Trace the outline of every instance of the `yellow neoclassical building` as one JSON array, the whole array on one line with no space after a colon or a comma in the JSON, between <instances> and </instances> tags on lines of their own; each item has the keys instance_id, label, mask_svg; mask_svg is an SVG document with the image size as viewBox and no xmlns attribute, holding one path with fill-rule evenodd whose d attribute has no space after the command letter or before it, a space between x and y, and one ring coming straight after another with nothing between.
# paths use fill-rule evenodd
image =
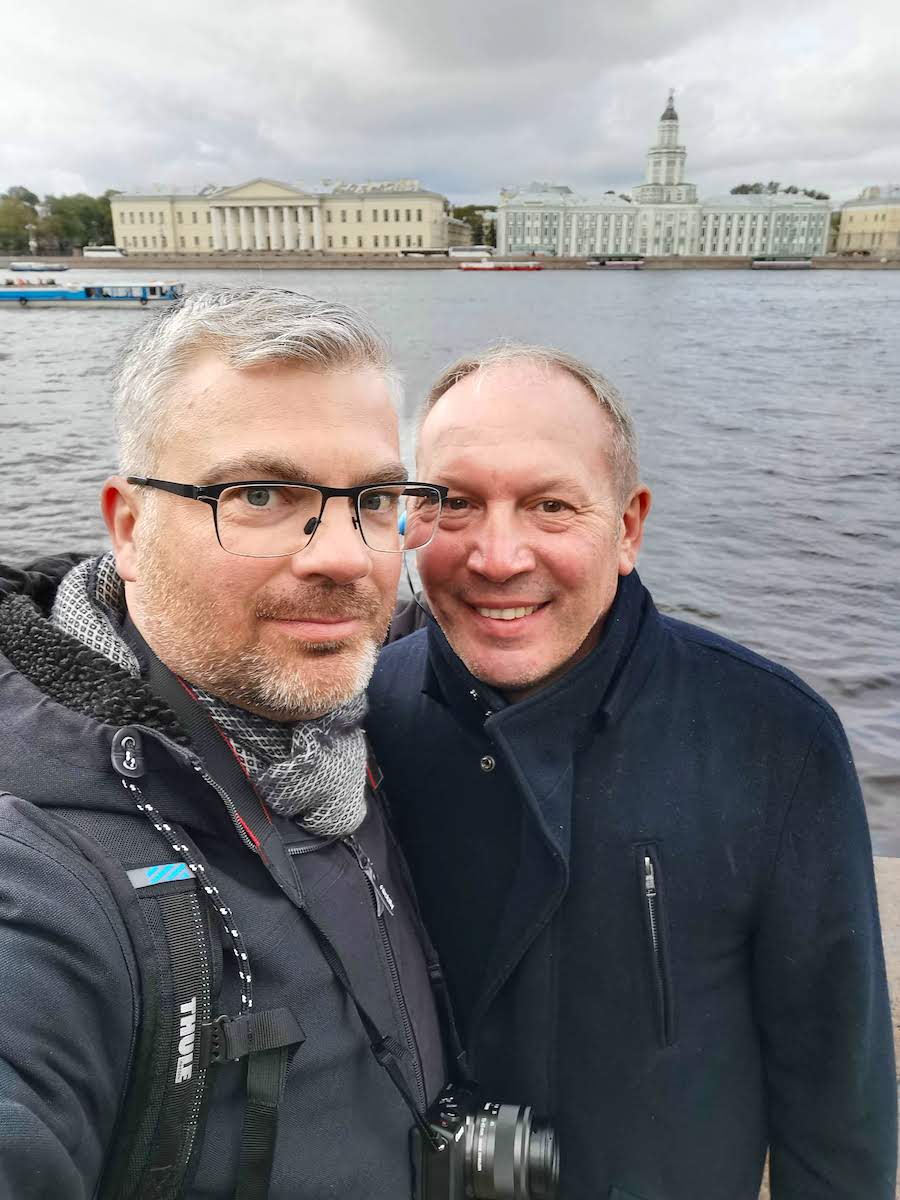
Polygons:
<instances>
[{"instance_id":1,"label":"yellow neoclassical building","mask_svg":"<svg viewBox=\"0 0 900 1200\"><path fill-rule=\"evenodd\" d=\"M871 255L888 254L893 257L900 253L900 185L866 187L859 197L842 205L836 250L839 252L865 250Z\"/></svg>"},{"instance_id":2,"label":"yellow neoclassical building","mask_svg":"<svg viewBox=\"0 0 900 1200\"><path fill-rule=\"evenodd\" d=\"M160 252L187 254L250 252L255 254L294 251L329 251L351 254L379 254L441 249L471 241L469 224L450 216L447 198L424 188L415 180L354 184L329 184L326 191L308 191L274 180L259 178L235 187L207 187L199 192L121 193L111 198L115 245L133 254Z\"/></svg>"}]
</instances>

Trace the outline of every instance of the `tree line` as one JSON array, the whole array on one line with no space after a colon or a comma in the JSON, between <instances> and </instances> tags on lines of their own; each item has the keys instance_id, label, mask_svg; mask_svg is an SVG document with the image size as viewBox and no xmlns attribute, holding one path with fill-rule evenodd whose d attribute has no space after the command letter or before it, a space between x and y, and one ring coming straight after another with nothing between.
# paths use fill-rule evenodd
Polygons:
<instances>
[{"instance_id":1,"label":"tree line","mask_svg":"<svg viewBox=\"0 0 900 1200\"><path fill-rule=\"evenodd\" d=\"M782 186L780 181L770 181L765 184L759 181L751 184L743 183L731 188L731 194L767 194L771 195L780 194L796 195L801 194L814 199L828 200L831 196L821 191L808 188L800 188L795 185Z\"/></svg>"},{"instance_id":2,"label":"tree line","mask_svg":"<svg viewBox=\"0 0 900 1200\"><path fill-rule=\"evenodd\" d=\"M0 251L11 253L29 252L33 246L36 253L67 253L87 245L113 243L113 227L109 198L118 192L109 190L97 197L81 193L59 196L48 195L42 200L28 188L15 185L0 195Z\"/></svg>"}]
</instances>

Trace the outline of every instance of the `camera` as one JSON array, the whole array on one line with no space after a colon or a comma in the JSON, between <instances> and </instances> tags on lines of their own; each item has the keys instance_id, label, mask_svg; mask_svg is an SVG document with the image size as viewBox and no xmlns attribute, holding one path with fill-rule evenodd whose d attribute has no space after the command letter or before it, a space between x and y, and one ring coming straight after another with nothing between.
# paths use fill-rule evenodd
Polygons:
<instances>
[{"instance_id":1,"label":"camera","mask_svg":"<svg viewBox=\"0 0 900 1200\"><path fill-rule=\"evenodd\" d=\"M425 1114L429 1133L413 1128L414 1200L556 1200L559 1175L559 1148L552 1125L534 1120L531 1107L483 1101L471 1089L448 1085Z\"/></svg>"}]
</instances>

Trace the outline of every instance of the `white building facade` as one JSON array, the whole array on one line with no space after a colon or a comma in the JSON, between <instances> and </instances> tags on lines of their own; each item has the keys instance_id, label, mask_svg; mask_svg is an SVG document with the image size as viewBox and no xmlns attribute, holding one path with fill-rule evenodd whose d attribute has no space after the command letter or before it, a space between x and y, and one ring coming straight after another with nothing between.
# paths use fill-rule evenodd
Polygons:
<instances>
[{"instance_id":1,"label":"white building facade","mask_svg":"<svg viewBox=\"0 0 900 1200\"><path fill-rule=\"evenodd\" d=\"M469 224L451 217L446 197L423 188L416 180L355 184L337 183L319 191L261 178L233 187L210 187L198 192L148 193L120 193L111 198L115 244L132 254L160 252L190 254L332 251L353 254L380 254L443 248L466 243L471 237Z\"/></svg>"},{"instance_id":2,"label":"white building facade","mask_svg":"<svg viewBox=\"0 0 900 1200\"><path fill-rule=\"evenodd\" d=\"M545 254L574 257L611 255L684 256L709 255L817 255L825 253L829 229L830 203L793 194L731 195L698 201L696 186L685 179L687 149L679 142L679 121L672 93L659 122L656 143L648 150L644 181L625 196L609 191L598 197L579 196L566 187L540 183L501 193L497 218L498 254Z\"/></svg>"}]
</instances>

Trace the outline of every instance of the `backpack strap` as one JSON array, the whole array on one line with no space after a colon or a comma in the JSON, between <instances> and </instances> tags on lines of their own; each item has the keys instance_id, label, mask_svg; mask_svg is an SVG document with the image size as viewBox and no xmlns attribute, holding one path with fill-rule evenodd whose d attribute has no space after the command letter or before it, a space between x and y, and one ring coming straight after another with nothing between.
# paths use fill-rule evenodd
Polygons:
<instances>
[{"instance_id":1,"label":"backpack strap","mask_svg":"<svg viewBox=\"0 0 900 1200\"><path fill-rule=\"evenodd\" d=\"M82 852L102 873L116 901L130 937L140 973L140 1012L135 1033L126 1095L111 1143L98 1195L101 1200L175 1200L182 1195L202 1139L209 1089L209 1070L201 1051L201 1028L211 1022L221 983L222 946L213 933L194 872L183 862L173 861L172 849L142 816L75 809L56 809Z\"/></svg>"}]
</instances>

